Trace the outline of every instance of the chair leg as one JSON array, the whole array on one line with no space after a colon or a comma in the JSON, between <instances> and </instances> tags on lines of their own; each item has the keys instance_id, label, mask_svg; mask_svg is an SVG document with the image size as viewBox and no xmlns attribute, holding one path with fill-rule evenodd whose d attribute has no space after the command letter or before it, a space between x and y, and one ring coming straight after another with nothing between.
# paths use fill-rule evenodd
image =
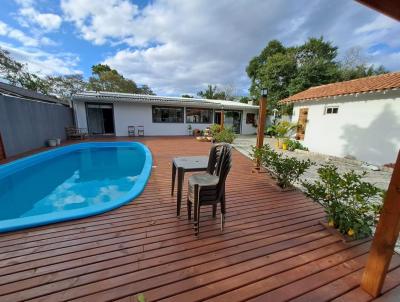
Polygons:
<instances>
[{"instance_id":1,"label":"chair leg","mask_svg":"<svg viewBox=\"0 0 400 302\"><path fill-rule=\"evenodd\" d=\"M198 236L199 222L199 213L198 209L199 207L198 203L199 199L199 187L200 186L196 185L194 187L194 225L195 235Z\"/></svg>"},{"instance_id":2,"label":"chair leg","mask_svg":"<svg viewBox=\"0 0 400 302\"><path fill-rule=\"evenodd\" d=\"M199 234L200 224L200 205L198 202L197 207L197 222L195 230L195 234L198 238Z\"/></svg>"},{"instance_id":3,"label":"chair leg","mask_svg":"<svg viewBox=\"0 0 400 302\"><path fill-rule=\"evenodd\" d=\"M189 199L187 199L187 212L188 220L191 220L191 216L192 206L191 201L190 203Z\"/></svg>"},{"instance_id":4,"label":"chair leg","mask_svg":"<svg viewBox=\"0 0 400 302\"><path fill-rule=\"evenodd\" d=\"M223 194L221 202L221 231L222 233L224 229L225 219L226 208L225 201L225 194Z\"/></svg>"},{"instance_id":5,"label":"chair leg","mask_svg":"<svg viewBox=\"0 0 400 302\"><path fill-rule=\"evenodd\" d=\"M217 205L215 204L216 205L212 205L212 217L215 218L216 216L217 209Z\"/></svg>"}]
</instances>

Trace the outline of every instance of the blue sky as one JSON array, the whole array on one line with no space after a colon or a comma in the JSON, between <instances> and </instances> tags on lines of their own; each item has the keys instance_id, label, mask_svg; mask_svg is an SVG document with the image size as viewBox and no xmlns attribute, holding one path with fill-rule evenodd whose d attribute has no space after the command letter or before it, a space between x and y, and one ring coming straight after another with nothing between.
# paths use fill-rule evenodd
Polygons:
<instances>
[{"instance_id":1,"label":"blue sky","mask_svg":"<svg viewBox=\"0 0 400 302\"><path fill-rule=\"evenodd\" d=\"M400 69L400 23L367 8L354 1L344 0L270 0L266 1L260 0L164 0L144 1L121 0L3 0L0 15L0 47L7 49L16 59L27 64L29 69L40 74L62 74L81 73L88 78L92 64L106 63L140 84L147 84L160 95L179 95L185 93L195 93L210 83L234 89L238 95L246 95L249 83L244 69L249 60L260 52L269 40L277 39L288 45L297 45L312 36L318 37L322 35L339 47L341 57L352 48L359 49L368 64L383 65L392 72Z\"/></svg>"}]
</instances>

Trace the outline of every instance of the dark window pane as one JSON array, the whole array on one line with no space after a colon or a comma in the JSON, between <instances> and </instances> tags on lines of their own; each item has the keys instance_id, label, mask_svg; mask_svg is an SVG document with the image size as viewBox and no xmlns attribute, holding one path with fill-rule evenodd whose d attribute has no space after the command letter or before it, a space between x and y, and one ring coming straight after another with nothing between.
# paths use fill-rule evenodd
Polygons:
<instances>
[{"instance_id":1,"label":"dark window pane","mask_svg":"<svg viewBox=\"0 0 400 302\"><path fill-rule=\"evenodd\" d=\"M329 107L329 109L328 107L326 113L329 114L333 113L332 112L332 108Z\"/></svg>"},{"instance_id":2,"label":"dark window pane","mask_svg":"<svg viewBox=\"0 0 400 302\"><path fill-rule=\"evenodd\" d=\"M338 108L336 107L334 108L333 108L332 112L333 114L337 114L338 112Z\"/></svg>"},{"instance_id":3,"label":"dark window pane","mask_svg":"<svg viewBox=\"0 0 400 302\"><path fill-rule=\"evenodd\" d=\"M246 116L246 124L255 124L255 114L253 113L247 113Z\"/></svg>"},{"instance_id":4,"label":"dark window pane","mask_svg":"<svg viewBox=\"0 0 400 302\"><path fill-rule=\"evenodd\" d=\"M163 107L153 106L152 112L153 122L156 123L183 123L183 108L179 107Z\"/></svg>"},{"instance_id":5,"label":"dark window pane","mask_svg":"<svg viewBox=\"0 0 400 302\"><path fill-rule=\"evenodd\" d=\"M186 122L189 123L212 123L212 110L208 109L194 108L186 108Z\"/></svg>"}]
</instances>

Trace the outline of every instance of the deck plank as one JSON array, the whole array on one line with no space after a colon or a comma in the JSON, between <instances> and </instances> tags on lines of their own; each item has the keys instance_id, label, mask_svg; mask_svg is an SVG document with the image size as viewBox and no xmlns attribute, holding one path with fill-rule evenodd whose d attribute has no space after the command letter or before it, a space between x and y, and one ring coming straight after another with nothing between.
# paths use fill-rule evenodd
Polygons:
<instances>
[{"instance_id":1,"label":"deck plank","mask_svg":"<svg viewBox=\"0 0 400 302\"><path fill-rule=\"evenodd\" d=\"M193 138L183 137L138 139L149 147L154 157L152 176L142 195L128 205L97 216L19 231L0 235L0 301L136 301L135 296L142 292L148 301L198 301L202 300L219 301L242 301L252 299L256 301L326 301L334 299L338 301L372 301L371 297L359 288L360 278L370 243L368 240L349 243L343 243L324 229L318 222L324 215L322 208L308 199L300 192L281 192L266 174L252 173L253 162L234 150L233 167L227 181L227 222L223 235L219 230L219 219L212 219L210 209L202 210L200 238L196 240L191 225L187 222L185 204L182 209L182 217L176 218L175 197L170 196L171 159L176 156L206 155L211 144L197 142ZM400 257L395 255L383 292L389 292L400 285Z\"/></svg>"}]
</instances>

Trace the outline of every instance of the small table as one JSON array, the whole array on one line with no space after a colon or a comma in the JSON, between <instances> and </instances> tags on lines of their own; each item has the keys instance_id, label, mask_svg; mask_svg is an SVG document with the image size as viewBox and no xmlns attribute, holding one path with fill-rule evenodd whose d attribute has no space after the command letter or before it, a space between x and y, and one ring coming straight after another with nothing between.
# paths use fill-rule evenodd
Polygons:
<instances>
[{"instance_id":1,"label":"small table","mask_svg":"<svg viewBox=\"0 0 400 302\"><path fill-rule=\"evenodd\" d=\"M172 164L172 184L171 197L174 193L175 180L176 176L176 171L178 171L177 195L177 216L180 216L181 201L184 178L184 173L189 172L206 171L208 164L208 156L193 156L189 157L178 157L173 159Z\"/></svg>"}]
</instances>

